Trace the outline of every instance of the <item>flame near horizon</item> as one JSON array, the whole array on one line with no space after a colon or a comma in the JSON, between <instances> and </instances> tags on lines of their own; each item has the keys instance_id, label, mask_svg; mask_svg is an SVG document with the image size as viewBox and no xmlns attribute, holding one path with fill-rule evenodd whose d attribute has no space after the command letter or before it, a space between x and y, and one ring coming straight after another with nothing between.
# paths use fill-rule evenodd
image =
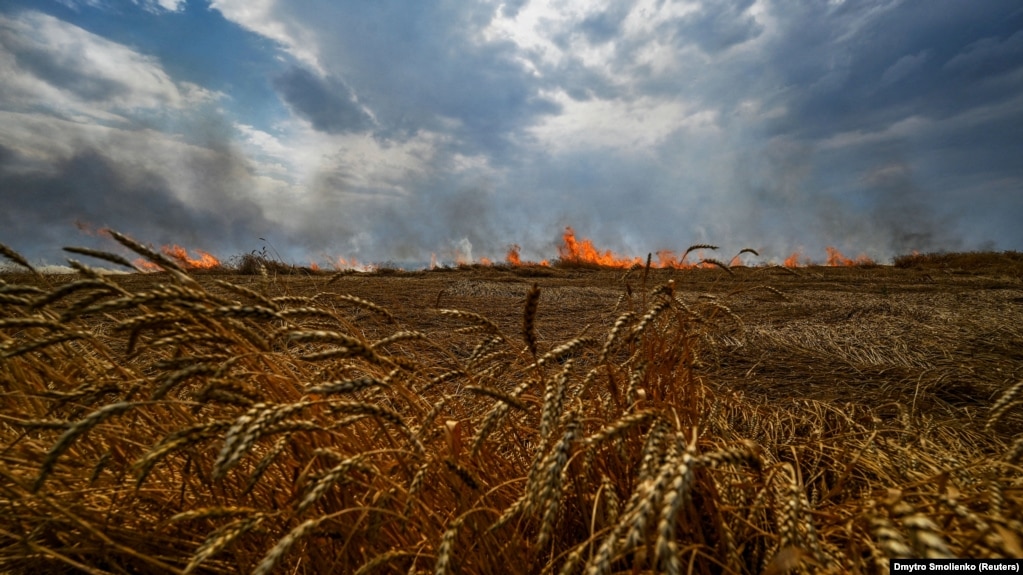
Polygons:
<instances>
[{"instance_id":1,"label":"flame near horizon","mask_svg":"<svg viewBox=\"0 0 1023 575\"><path fill-rule=\"evenodd\" d=\"M717 246L696 244L681 252L663 249L647 253L647 257L623 254L607 249L599 249L590 238L578 236L573 227L567 226L559 238L556 258L531 261L523 259L520 245L510 244L501 264L511 266L549 266L553 264L624 269L649 263L651 268L692 269L722 265L719 260L705 257L705 250L718 250ZM797 249L780 264L785 267L803 267L817 265L832 267L875 265L875 261L864 254L850 259L834 247L826 245L824 261L817 261ZM161 252L187 269L204 270L228 267L222 259L202 249L194 248L187 249L176 243L159 247ZM330 269L338 271L344 270L371 271L378 269L381 265L361 263L354 257L332 256L324 262L309 257L309 269L316 271ZM496 265L494 260L488 257L472 258L470 246L454 252L453 264L457 266L475 265L488 266ZM745 248L728 260L728 266L746 265L742 257L745 253L758 254L753 248ZM160 271L158 265L140 258L134 262L141 271ZM429 264L424 268L431 269L445 266L432 251ZM761 262L753 265L771 265L771 262Z\"/></svg>"}]
</instances>

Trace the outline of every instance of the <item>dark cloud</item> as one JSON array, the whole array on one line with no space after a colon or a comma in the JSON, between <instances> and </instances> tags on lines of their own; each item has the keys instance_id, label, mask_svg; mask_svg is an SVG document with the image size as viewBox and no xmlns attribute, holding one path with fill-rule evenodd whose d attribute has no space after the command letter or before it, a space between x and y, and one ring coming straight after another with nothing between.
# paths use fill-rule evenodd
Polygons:
<instances>
[{"instance_id":1,"label":"dark cloud","mask_svg":"<svg viewBox=\"0 0 1023 575\"><path fill-rule=\"evenodd\" d=\"M1008 4L994 0L965 4L951 0L938 0L926 12L911 3L846 2L838 9L829 9L825 4L799 4L779 13L780 33L768 48L766 75L776 86L785 86L779 97L790 111L776 126L779 132L821 136L839 131L876 129L914 114L942 118L996 99L1018 94L1023 87L1020 75L993 94L986 83L1023 65L1023 37L1018 34L1023 25L1023 12ZM993 51L1000 57L987 58Z\"/></svg>"},{"instance_id":2,"label":"dark cloud","mask_svg":"<svg viewBox=\"0 0 1023 575\"><path fill-rule=\"evenodd\" d=\"M370 3L275 3L267 13L225 0L214 5L292 50L265 69L266 84L286 106L278 117L250 122L241 107L225 113L183 105L170 120L155 108L188 92L168 76L146 89L115 74L87 74L42 42L27 42L24 29L0 28L0 42L21 72L69 95L85 116L113 98L134 136L107 143L73 132L72 143L53 135L51 150L27 129L10 123L0 135L0 226L17 234L60 234L75 218L126 230L152 242L189 242L209 236L218 250L249 249L252 237L269 237L284 253L354 255L365 261L424 259L434 250L444 259L471 244L474 256L500 257L509 243L520 243L527 257L549 257L566 224L605 247L637 254L702 241L762 249L768 258L785 258L797 246L818 257L826 244L883 258L914 249L1023 248L1023 138L1023 10L1001 0L934 0L926 5L884 0L809 3L791 0L698 2L678 17L662 2L638 20L630 2L605 3L589 14L548 13L524 36L543 40L524 46L488 28L493 18L524 15L528 2L430 3L387 0ZM154 141L190 144L173 163L179 174L151 165L141 153L166 153ZM245 132L261 163L249 163L232 143L234 123L262 127ZM17 108L0 86L0 111ZM142 70L156 60L130 56ZM31 91L32 82L21 82L18 98ZM225 107L244 99L228 93Z\"/></svg>"},{"instance_id":3,"label":"dark cloud","mask_svg":"<svg viewBox=\"0 0 1023 575\"><path fill-rule=\"evenodd\" d=\"M757 37L763 30L763 25L748 11L756 0L731 0L704 3L693 14L684 16L664 26L674 28L675 42L681 46L691 43L698 45L704 52L713 54L744 43Z\"/></svg>"},{"instance_id":4,"label":"dark cloud","mask_svg":"<svg viewBox=\"0 0 1023 575\"><path fill-rule=\"evenodd\" d=\"M529 0L505 0L501 5L501 13L506 18L516 18L523 7L527 4Z\"/></svg>"},{"instance_id":5,"label":"dark cloud","mask_svg":"<svg viewBox=\"0 0 1023 575\"><path fill-rule=\"evenodd\" d=\"M297 66L293 66L273 80L274 85L283 99L289 104L296 113L310 121L317 130L333 134L364 131L372 126L372 120L356 100L350 88L342 81L336 78L321 78L309 70Z\"/></svg>"},{"instance_id":6,"label":"dark cloud","mask_svg":"<svg viewBox=\"0 0 1023 575\"><path fill-rule=\"evenodd\" d=\"M620 34L622 25L630 10L632 4L624 1L615 4L610 8L586 17L579 25L579 29L585 36L589 42L597 44L605 43L614 39Z\"/></svg>"},{"instance_id":7,"label":"dark cloud","mask_svg":"<svg viewBox=\"0 0 1023 575\"><path fill-rule=\"evenodd\" d=\"M65 159L43 165L10 148L0 145L0 186L4 190L0 213L0 226L8 243L21 246L26 256L53 259L62 245L87 243L93 241L75 234L74 222L84 222L94 228L107 227L131 234L143 241L161 244L175 243L212 250L240 250L255 245L257 237L271 227L257 206L238 192L237 159L225 154L202 157L197 155L184 163L192 174L202 174L197 201L183 201L164 174L125 165L96 148L83 146Z\"/></svg>"},{"instance_id":8,"label":"dark cloud","mask_svg":"<svg viewBox=\"0 0 1023 575\"><path fill-rule=\"evenodd\" d=\"M332 73L343 75L380 123L380 132L388 137L415 133L425 129L454 134L463 151L490 152L497 162L504 156L510 139L544 116L559 112L558 106L539 91L544 82L532 74L518 57L517 47L509 42L484 42L478 35L494 15L494 6L474 3L415 3L388 0L364 4L324 7L315 20L302 22L314 32L325 56L323 64Z\"/></svg>"}]
</instances>

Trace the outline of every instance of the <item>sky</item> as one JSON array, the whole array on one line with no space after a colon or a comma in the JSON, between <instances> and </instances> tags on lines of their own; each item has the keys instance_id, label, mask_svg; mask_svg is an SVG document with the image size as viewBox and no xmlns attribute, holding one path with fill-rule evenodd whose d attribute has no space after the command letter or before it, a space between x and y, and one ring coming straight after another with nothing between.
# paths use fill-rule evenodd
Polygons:
<instances>
[{"instance_id":1,"label":"sky","mask_svg":"<svg viewBox=\"0 0 1023 575\"><path fill-rule=\"evenodd\" d=\"M410 0L0 0L0 240L35 262L61 262L63 246L118 248L98 231L109 227L156 246L173 243L228 258L267 247L289 262L328 264L340 257L366 262L502 259L509 245L521 245L523 260L551 258L567 225L602 248L631 256L713 242L730 255L747 246L760 251L759 262L779 262L795 250L822 261L825 245L884 261L914 251L1023 250L1023 5L1016 0L601 0L416 1Z\"/></svg>"}]
</instances>

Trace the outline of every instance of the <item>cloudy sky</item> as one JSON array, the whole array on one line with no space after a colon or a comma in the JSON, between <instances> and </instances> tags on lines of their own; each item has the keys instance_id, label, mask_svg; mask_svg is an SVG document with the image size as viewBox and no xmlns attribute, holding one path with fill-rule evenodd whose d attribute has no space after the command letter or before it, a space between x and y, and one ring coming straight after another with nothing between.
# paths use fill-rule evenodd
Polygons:
<instances>
[{"instance_id":1,"label":"cloudy sky","mask_svg":"<svg viewBox=\"0 0 1023 575\"><path fill-rule=\"evenodd\" d=\"M912 250L1023 249L1023 6L1016 0L670 0L347 1L323 0L0 0L0 240L36 261L60 261L65 244L112 248L112 241L89 234L108 226L155 245L176 243L227 257L261 248L266 242L295 263L344 257L369 262L451 259L458 252L501 260L509 244L521 244L524 259L551 257L566 225L603 247L632 255L711 241L731 253L748 246L762 250L762 261L783 258L796 249L822 260L825 245L883 260Z\"/></svg>"}]
</instances>

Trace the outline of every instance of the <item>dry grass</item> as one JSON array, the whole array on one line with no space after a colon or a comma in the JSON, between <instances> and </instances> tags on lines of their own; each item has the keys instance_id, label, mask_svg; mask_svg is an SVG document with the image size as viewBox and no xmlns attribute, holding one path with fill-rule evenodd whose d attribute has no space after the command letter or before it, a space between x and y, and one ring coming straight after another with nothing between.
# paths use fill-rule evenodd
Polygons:
<instances>
[{"instance_id":1,"label":"dry grass","mask_svg":"<svg viewBox=\"0 0 1023 575\"><path fill-rule=\"evenodd\" d=\"M250 276L193 275L161 261L167 274L57 278L8 274L0 285L0 494L0 571L12 573L323 573L619 573L887 572L887 559L905 556L1023 557L1023 471L1020 467L1023 284L1003 275L928 275L927 270L810 268L795 274L769 268L619 271L561 268L534 275L503 267L475 267L433 274L286 276L255 268Z\"/></svg>"}]
</instances>

